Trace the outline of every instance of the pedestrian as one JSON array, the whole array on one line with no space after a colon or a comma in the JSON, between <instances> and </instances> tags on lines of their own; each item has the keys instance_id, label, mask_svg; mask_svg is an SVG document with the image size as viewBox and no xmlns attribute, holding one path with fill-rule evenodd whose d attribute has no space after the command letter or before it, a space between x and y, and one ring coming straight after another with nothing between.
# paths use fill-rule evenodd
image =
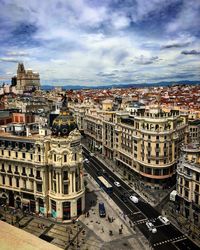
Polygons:
<instances>
[{"instance_id":1,"label":"pedestrian","mask_svg":"<svg viewBox=\"0 0 200 250\"><path fill-rule=\"evenodd\" d=\"M102 233L104 233L104 228L102 226Z\"/></svg>"},{"instance_id":2,"label":"pedestrian","mask_svg":"<svg viewBox=\"0 0 200 250\"><path fill-rule=\"evenodd\" d=\"M121 223L121 229L123 229L123 225Z\"/></svg>"}]
</instances>

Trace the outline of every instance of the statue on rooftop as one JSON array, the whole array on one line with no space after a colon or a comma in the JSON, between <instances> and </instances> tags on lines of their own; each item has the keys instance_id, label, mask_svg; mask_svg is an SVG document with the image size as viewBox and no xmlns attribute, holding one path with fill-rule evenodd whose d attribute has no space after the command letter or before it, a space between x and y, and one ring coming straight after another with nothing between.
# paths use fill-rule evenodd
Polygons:
<instances>
[{"instance_id":1,"label":"statue on rooftop","mask_svg":"<svg viewBox=\"0 0 200 250\"><path fill-rule=\"evenodd\" d=\"M68 98L66 94L67 93L63 94L62 93L62 98L61 103L62 101L62 106L63 108L67 108L68 106Z\"/></svg>"}]
</instances>

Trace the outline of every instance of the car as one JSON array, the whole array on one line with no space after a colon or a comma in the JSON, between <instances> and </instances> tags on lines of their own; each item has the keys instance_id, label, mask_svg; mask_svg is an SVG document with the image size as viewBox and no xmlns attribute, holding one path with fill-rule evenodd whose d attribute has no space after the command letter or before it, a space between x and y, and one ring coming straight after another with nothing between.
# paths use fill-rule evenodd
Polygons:
<instances>
[{"instance_id":1,"label":"car","mask_svg":"<svg viewBox=\"0 0 200 250\"><path fill-rule=\"evenodd\" d=\"M119 182L115 181L114 184L115 186L120 187L121 187L121 184Z\"/></svg>"},{"instance_id":2,"label":"car","mask_svg":"<svg viewBox=\"0 0 200 250\"><path fill-rule=\"evenodd\" d=\"M95 154L94 153L90 153L90 155L92 158Z\"/></svg>"},{"instance_id":3,"label":"car","mask_svg":"<svg viewBox=\"0 0 200 250\"><path fill-rule=\"evenodd\" d=\"M146 225L150 232L151 230L152 233L156 233L157 231L157 230L153 224L154 223L148 222L146 222Z\"/></svg>"},{"instance_id":4,"label":"car","mask_svg":"<svg viewBox=\"0 0 200 250\"><path fill-rule=\"evenodd\" d=\"M121 200L125 203L129 202L128 201L127 197L122 195L121 198Z\"/></svg>"},{"instance_id":5,"label":"car","mask_svg":"<svg viewBox=\"0 0 200 250\"><path fill-rule=\"evenodd\" d=\"M105 207L103 202L100 202L99 205L99 216L102 217L106 217L106 212Z\"/></svg>"},{"instance_id":6,"label":"car","mask_svg":"<svg viewBox=\"0 0 200 250\"><path fill-rule=\"evenodd\" d=\"M86 157L83 161L84 162L89 163L89 161Z\"/></svg>"},{"instance_id":7,"label":"car","mask_svg":"<svg viewBox=\"0 0 200 250\"><path fill-rule=\"evenodd\" d=\"M170 221L165 217L160 215L159 217L158 215L158 218L163 224L168 225L170 224Z\"/></svg>"},{"instance_id":8,"label":"car","mask_svg":"<svg viewBox=\"0 0 200 250\"><path fill-rule=\"evenodd\" d=\"M138 199L136 196L131 195L129 198L131 198L129 199L135 203L138 203L139 200Z\"/></svg>"}]
</instances>

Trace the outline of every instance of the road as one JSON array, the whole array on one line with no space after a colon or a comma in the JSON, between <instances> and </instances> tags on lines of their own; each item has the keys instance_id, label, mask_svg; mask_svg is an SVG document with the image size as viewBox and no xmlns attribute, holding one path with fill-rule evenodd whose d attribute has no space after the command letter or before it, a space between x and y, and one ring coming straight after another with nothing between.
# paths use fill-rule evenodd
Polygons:
<instances>
[{"instance_id":1,"label":"road","mask_svg":"<svg viewBox=\"0 0 200 250\"><path fill-rule=\"evenodd\" d=\"M197 245L192 242L189 238L181 232L172 224L165 225L158 219L159 213L157 210L147 203L140 197L124 182L109 169L100 161L94 156L90 156L90 152L83 147L85 157L89 159L89 163L84 162L84 166L87 172L96 180L99 175L104 176L113 186L113 193L109 194L109 195L113 200L121 209L123 212L133 224L139 228L139 229L144 235L148 240L150 245L153 249L166 250L176 249L187 250L193 250L200 249ZM155 226L157 230L157 233L151 233L148 229L146 225L146 221L151 221ZM129 198L130 195L138 196L139 202L135 204ZM114 185L114 181L118 181L121 185L121 187L117 187ZM126 195L127 199L124 203L123 199Z\"/></svg>"}]
</instances>

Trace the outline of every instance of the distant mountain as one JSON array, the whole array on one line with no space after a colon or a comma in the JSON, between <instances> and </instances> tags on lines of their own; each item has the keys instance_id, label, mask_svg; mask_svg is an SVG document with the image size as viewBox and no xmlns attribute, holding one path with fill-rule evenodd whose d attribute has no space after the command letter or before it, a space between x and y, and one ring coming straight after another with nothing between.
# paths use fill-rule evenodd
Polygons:
<instances>
[{"instance_id":1,"label":"distant mountain","mask_svg":"<svg viewBox=\"0 0 200 250\"><path fill-rule=\"evenodd\" d=\"M59 86L63 88L61 89L67 90L71 89L75 90L86 89L100 89L119 88L137 88L154 87L163 86L182 85L195 85L200 84L200 81L196 81L185 80L181 81L171 81L169 82L165 81L154 83L150 83L132 84L115 84L103 86L104 85L94 86L87 86L75 85L71 85ZM51 90L55 88L57 86L47 85L43 85L41 86L42 90Z\"/></svg>"}]
</instances>

